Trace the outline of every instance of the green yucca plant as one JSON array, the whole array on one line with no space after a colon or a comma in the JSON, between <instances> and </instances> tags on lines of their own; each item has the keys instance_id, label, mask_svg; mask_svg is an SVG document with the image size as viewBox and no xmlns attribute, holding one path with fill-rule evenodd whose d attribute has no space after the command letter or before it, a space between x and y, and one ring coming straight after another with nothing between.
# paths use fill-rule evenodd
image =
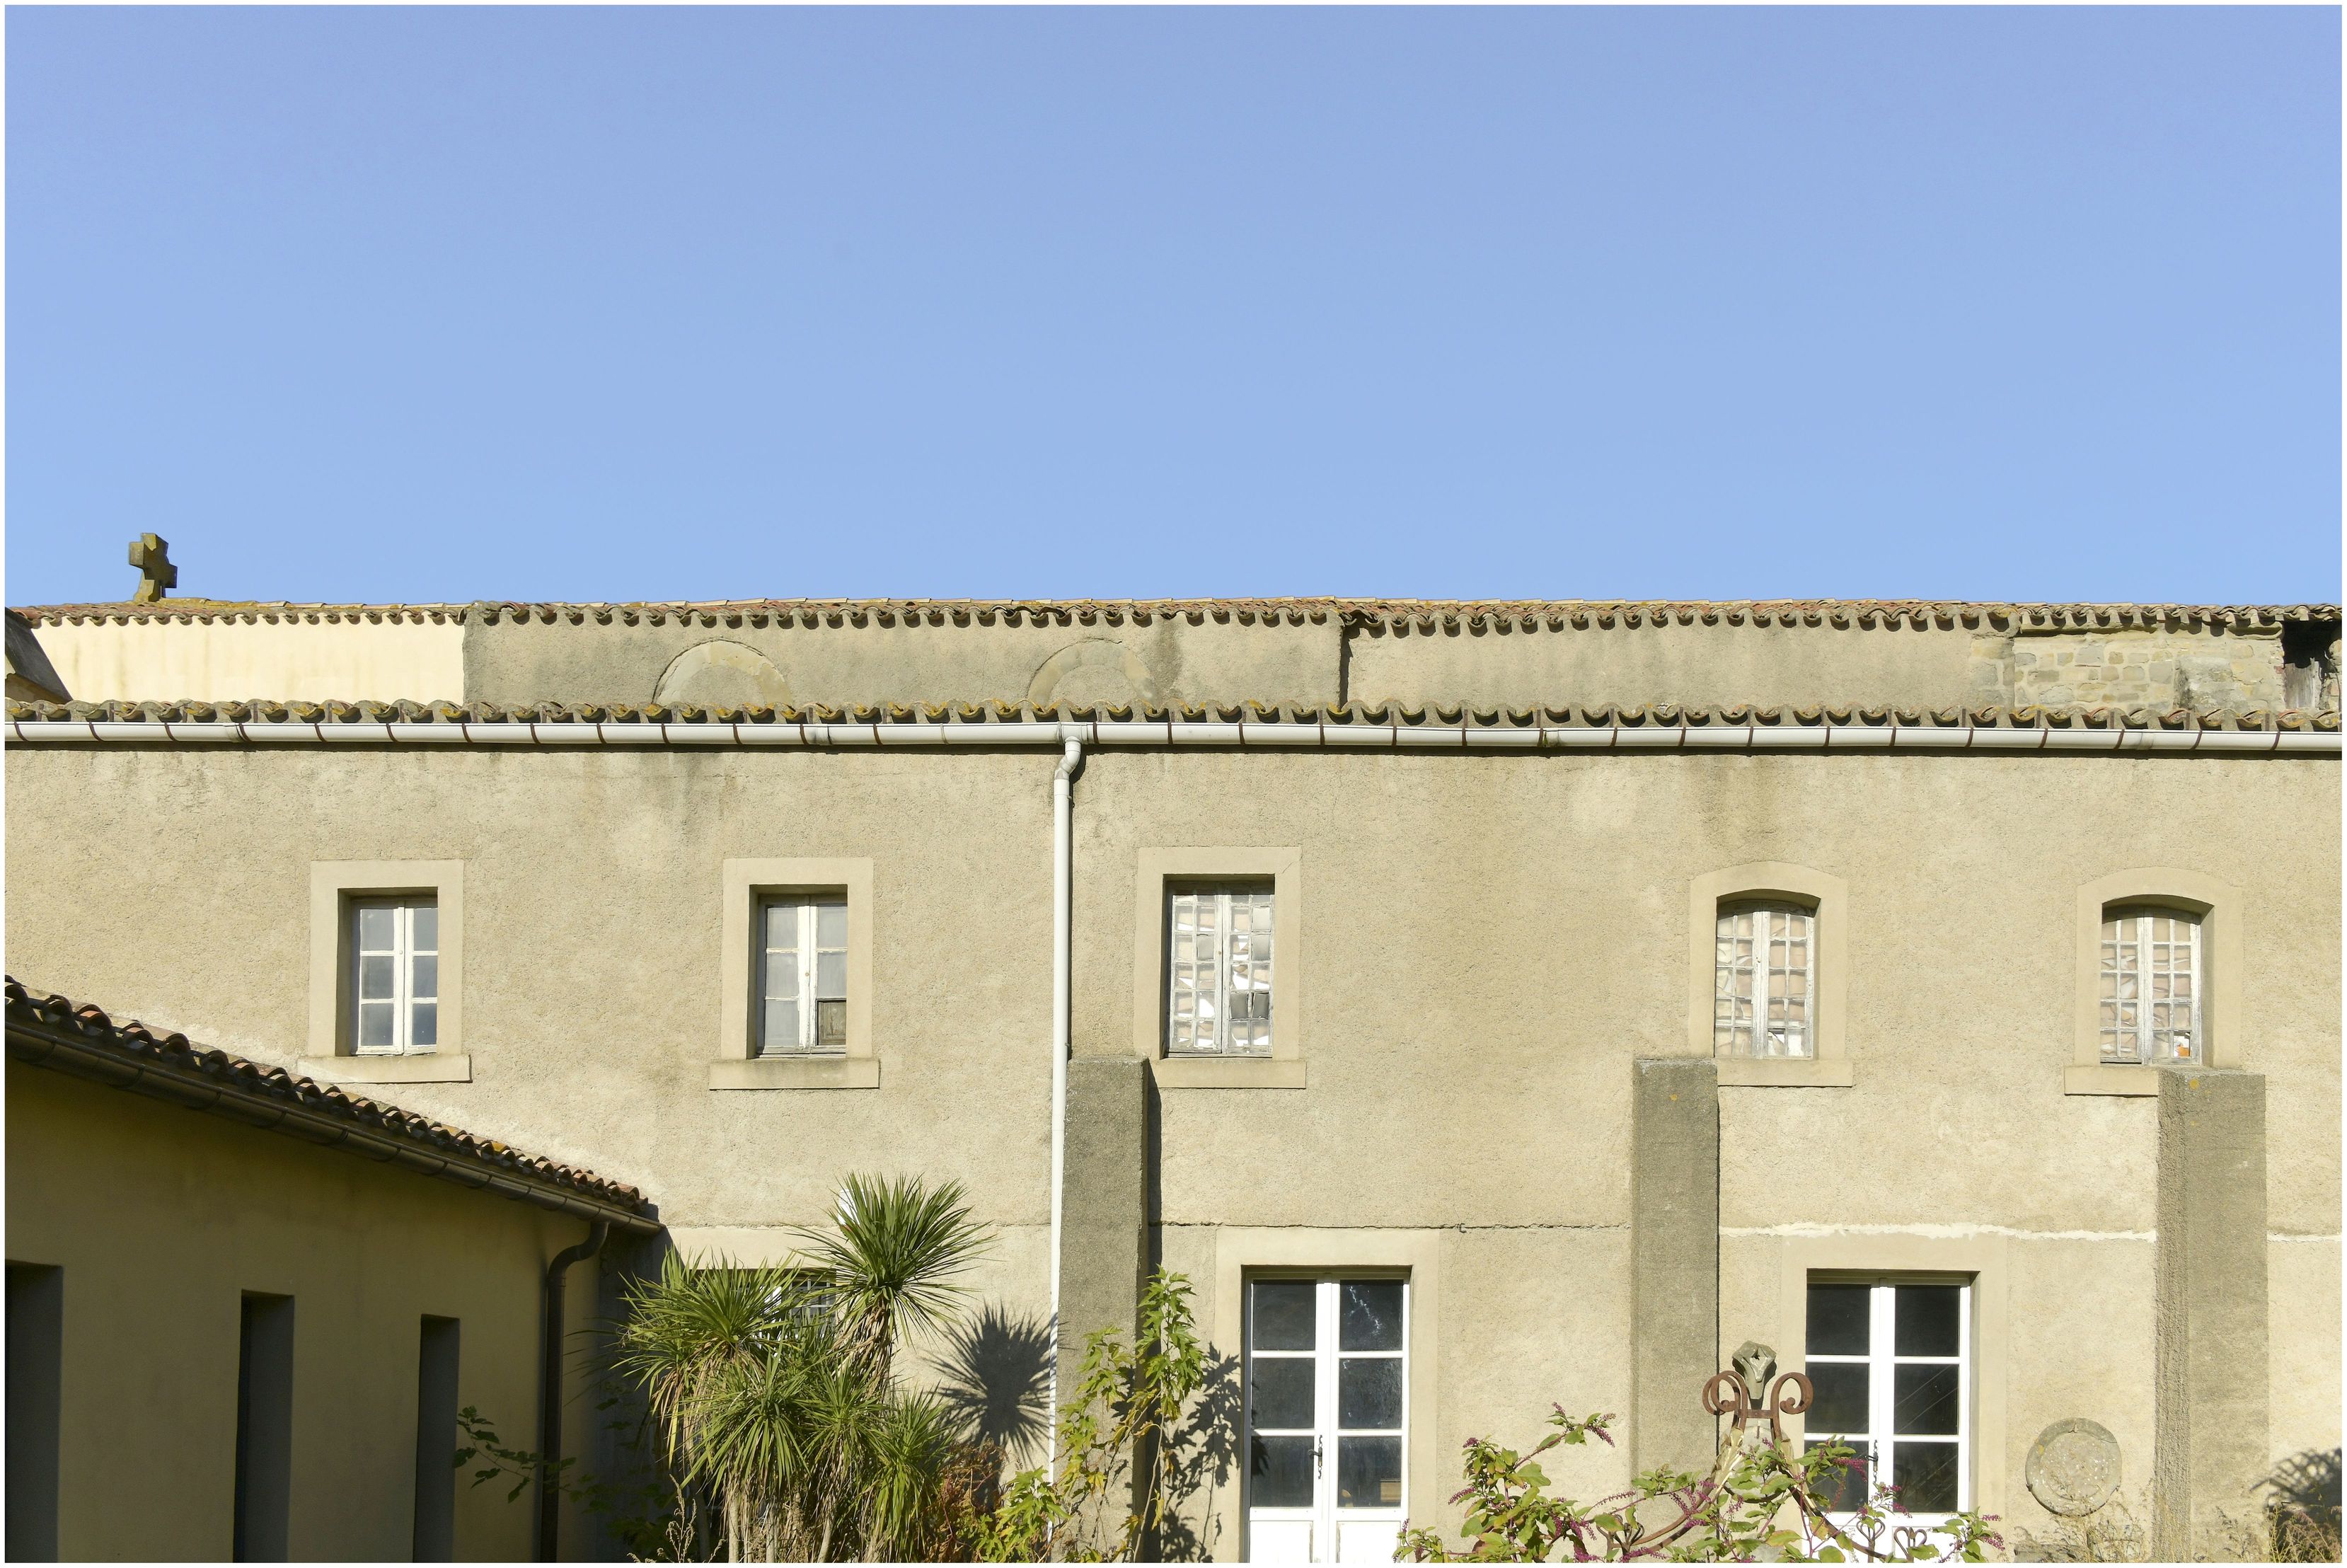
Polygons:
<instances>
[{"instance_id":1,"label":"green yucca plant","mask_svg":"<svg viewBox=\"0 0 2347 1568\"><path fill-rule=\"evenodd\" d=\"M961 1421L936 1397L898 1388L892 1369L900 1342L947 1327L968 1294L959 1278L992 1242L989 1229L972 1219L960 1185L850 1176L842 1185L832 1230L799 1232L803 1252L784 1266L741 1268L668 1255L657 1277L631 1286L619 1329L615 1369L643 1390L675 1474L715 1499L730 1555L738 1560L924 1560L957 1550L963 1529L945 1500L966 1495L946 1482L970 1445Z\"/></svg>"},{"instance_id":2,"label":"green yucca plant","mask_svg":"<svg viewBox=\"0 0 2347 1568\"><path fill-rule=\"evenodd\" d=\"M954 1522L940 1515L939 1504L949 1475L967 1440L963 1424L942 1400L928 1393L903 1393L890 1401L871 1430L861 1528L865 1554L875 1561L933 1561L952 1552L960 1542L952 1537Z\"/></svg>"},{"instance_id":3,"label":"green yucca plant","mask_svg":"<svg viewBox=\"0 0 2347 1568\"><path fill-rule=\"evenodd\" d=\"M714 1389L729 1373L764 1359L766 1349L786 1327L805 1288L794 1271L774 1267L753 1269L693 1267L673 1252L664 1255L657 1280L630 1286L615 1359L617 1371L643 1389L651 1413L665 1432L670 1458L680 1460L698 1446L700 1425Z\"/></svg>"}]
</instances>

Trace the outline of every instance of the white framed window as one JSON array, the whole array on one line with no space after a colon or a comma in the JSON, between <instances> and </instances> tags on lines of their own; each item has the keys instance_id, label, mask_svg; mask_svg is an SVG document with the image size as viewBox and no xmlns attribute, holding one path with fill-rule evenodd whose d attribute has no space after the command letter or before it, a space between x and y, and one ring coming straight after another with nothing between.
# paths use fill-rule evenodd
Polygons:
<instances>
[{"instance_id":1,"label":"white framed window","mask_svg":"<svg viewBox=\"0 0 2347 1568\"><path fill-rule=\"evenodd\" d=\"M1263 884L1168 888L1167 954L1166 1055L1271 1056L1274 983L1274 889Z\"/></svg>"},{"instance_id":2,"label":"white framed window","mask_svg":"<svg viewBox=\"0 0 2347 1568\"><path fill-rule=\"evenodd\" d=\"M875 861L860 856L728 857L723 861L716 1051L708 1071L711 1091L867 1091L879 1087L883 1035L874 1018L876 940L887 928L875 916Z\"/></svg>"},{"instance_id":3,"label":"white framed window","mask_svg":"<svg viewBox=\"0 0 2347 1568\"><path fill-rule=\"evenodd\" d=\"M2100 1057L2107 1064L2203 1061L2201 919L2182 910L2154 907L2116 907L2105 908L2101 933L2098 1008Z\"/></svg>"},{"instance_id":4,"label":"white framed window","mask_svg":"<svg viewBox=\"0 0 2347 1568\"><path fill-rule=\"evenodd\" d=\"M1742 900L1719 904L1717 911L1714 979L1714 1050L1718 1056L1762 1059L1809 1059L1816 1055L1813 1011L1816 911L1809 907L1777 901Z\"/></svg>"},{"instance_id":5,"label":"white framed window","mask_svg":"<svg viewBox=\"0 0 2347 1568\"><path fill-rule=\"evenodd\" d=\"M1247 1284L1245 1419L1248 1456L1245 1478L1249 1554L1254 1561L1389 1561L1408 1507L1409 1284L1402 1276L1321 1276L1251 1278Z\"/></svg>"},{"instance_id":6,"label":"white framed window","mask_svg":"<svg viewBox=\"0 0 2347 1568\"><path fill-rule=\"evenodd\" d=\"M758 1055L845 1055L847 1043L847 900L844 890L768 896L759 901Z\"/></svg>"},{"instance_id":7,"label":"white framed window","mask_svg":"<svg viewBox=\"0 0 2347 1568\"><path fill-rule=\"evenodd\" d=\"M353 1019L350 1038L355 1055L395 1055L436 1051L439 1040L439 940L437 899L412 897L352 899L349 906Z\"/></svg>"},{"instance_id":8,"label":"white framed window","mask_svg":"<svg viewBox=\"0 0 2347 1568\"><path fill-rule=\"evenodd\" d=\"M1830 1514L1855 1512L1877 1480L1894 1487L1900 1505L1926 1523L1973 1506L1972 1475L1972 1285L1963 1279L1860 1279L1812 1276L1808 1283L1805 1370L1813 1386L1813 1401L1804 1418L1804 1440L1810 1450L1834 1440L1851 1449L1859 1469L1844 1471L1825 1498Z\"/></svg>"}]
</instances>

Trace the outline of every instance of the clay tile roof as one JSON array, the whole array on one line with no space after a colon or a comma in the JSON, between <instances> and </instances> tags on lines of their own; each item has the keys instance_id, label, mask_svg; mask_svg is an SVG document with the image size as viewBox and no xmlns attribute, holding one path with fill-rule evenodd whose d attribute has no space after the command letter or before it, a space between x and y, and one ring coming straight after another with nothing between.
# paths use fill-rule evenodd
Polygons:
<instances>
[{"instance_id":1,"label":"clay tile roof","mask_svg":"<svg viewBox=\"0 0 2347 1568\"><path fill-rule=\"evenodd\" d=\"M1883 629L1926 627L2055 630L2161 626L2271 627L2289 621L2338 620L2339 605L2045 604L1888 600L1709 601L1549 600L1430 600L1330 598L1160 600L769 600L618 603L480 601L466 604L369 605L181 600L23 607L18 612L32 625L110 621L368 622L580 625L695 623L710 626L889 627L899 625L1147 625L1158 620L1291 626L1335 624L1395 632L1555 630L1703 624Z\"/></svg>"},{"instance_id":2,"label":"clay tile roof","mask_svg":"<svg viewBox=\"0 0 2347 1568\"><path fill-rule=\"evenodd\" d=\"M101 602L26 607L17 612L34 626L111 621L118 623L148 622L242 621L247 623L323 622L462 623L470 606L462 605L333 605L254 601L225 601L198 599L169 599L152 603Z\"/></svg>"},{"instance_id":3,"label":"clay tile roof","mask_svg":"<svg viewBox=\"0 0 2347 1568\"><path fill-rule=\"evenodd\" d=\"M344 1146L369 1157L402 1163L425 1173L644 1234L659 1229L654 1205L631 1186L518 1150L287 1071L195 1044L179 1033L155 1030L136 1020L117 1021L97 1007L29 989L10 975L5 980L7 1049L10 1056L315 1142Z\"/></svg>"},{"instance_id":4,"label":"clay tile roof","mask_svg":"<svg viewBox=\"0 0 2347 1568\"><path fill-rule=\"evenodd\" d=\"M981 730L989 724L1025 722L1230 722L1496 728L1737 725L1787 728L1858 723L1891 727L2116 727L2248 731L2339 729L2339 710L2300 711L2018 706L1906 708L1681 703L1560 705L1518 710L1457 702L1424 704L1389 701L1332 704L1254 700L1169 707L1152 703L1132 708L1051 703L924 706L917 715L899 707L729 707L539 703L512 708L492 703L255 702L8 702L9 722L138 722L245 723L322 723L697 724L736 725L917 722Z\"/></svg>"}]
</instances>

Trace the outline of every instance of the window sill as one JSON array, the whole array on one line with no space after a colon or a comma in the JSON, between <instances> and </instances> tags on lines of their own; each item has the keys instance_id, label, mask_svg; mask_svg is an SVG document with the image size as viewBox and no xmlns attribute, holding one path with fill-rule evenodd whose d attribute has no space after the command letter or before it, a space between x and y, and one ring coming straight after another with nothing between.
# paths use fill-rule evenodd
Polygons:
<instances>
[{"instance_id":1,"label":"window sill","mask_svg":"<svg viewBox=\"0 0 2347 1568\"><path fill-rule=\"evenodd\" d=\"M1746 1087L1851 1087L1854 1082L1853 1062L1846 1058L1780 1059L1726 1058L1715 1058L1718 1085Z\"/></svg>"},{"instance_id":2,"label":"window sill","mask_svg":"<svg viewBox=\"0 0 2347 1568\"><path fill-rule=\"evenodd\" d=\"M2158 1067L2142 1064L2100 1064L2075 1065L2064 1069L2063 1092L2069 1095L2156 1096L2158 1092Z\"/></svg>"},{"instance_id":3,"label":"window sill","mask_svg":"<svg viewBox=\"0 0 2347 1568\"><path fill-rule=\"evenodd\" d=\"M473 1075L469 1053L424 1052L401 1055L365 1055L345 1054L302 1058L301 1071L321 1081L378 1084L471 1081Z\"/></svg>"},{"instance_id":4,"label":"window sill","mask_svg":"<svg viewBox=\"0 0 2347 1568\"><path fill-rule=\"evenodd\" d=\"M733 1059L711 1063L709 1083L711 1091L803 1090L872 1090L879 1087L879 1062L875 1056Z\"/></svg>"},{"instance_id":5,"label":"window sill","mask_svg":"<svg viewBox=\"0 0 2347 1568\"><path fill-rule=\"evenodd\" d=\"M1155 1081L1160 1089L1227 1089L1301 1090L1307 1087L1307 1062L1299 1058L1269 1058L1160 1057L1153 1062Z\"/></svg>"}]
</instances>

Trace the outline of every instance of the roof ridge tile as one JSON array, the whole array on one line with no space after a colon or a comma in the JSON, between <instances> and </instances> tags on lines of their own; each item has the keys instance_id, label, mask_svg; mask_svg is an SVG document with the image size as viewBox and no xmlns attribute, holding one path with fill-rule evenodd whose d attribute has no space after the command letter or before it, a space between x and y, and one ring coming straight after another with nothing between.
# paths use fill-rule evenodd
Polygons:
<instances>
[{"instance_id":1,"label":"roof ridge tile","mask_svg":"<svg viewBox=\"0 0 2347 1568\"><path fill-rule=\"evenodd\" d=\"M1605 727L1654 721L1673 723L1781 723L1786 707L1745 702L1703 704L1660 698L1643 702L1544 706L1534 721L1533 711L1478 698L1356 700L1343 704L1253 698L1144 705L1032 703L1002 700L732 707L700 704L541 702L515 708L491 702L258 699L241 702L8 702L9 722L354 724L585 723L708 725L933 723L971 728L1017 722L1147 722L1428 724L1493 727L1540 722L1554 727ZM2021 727L2121 723L2208 729L2337 728L2339 709L2127 708L2106 704L1921 707L1826 701L1790 705L1796 723L1926 728L1956 725Z\"/></svg>"},{"instance_id":2,"label":"roof ridge tile","mask_svg":"<svg viewBox=\"0 0 2347 1568\"><path fill-rule=\"evenodd\" d=\"M180 600L75 602L15 607L30 624L234 621L249 624L365 622L597 625L682 622L737 627L743 624L811 627L911 624L1086 626L1169 619L1290 626L1338 623L1431 632L1580 629L1716 623L1878 628L1977 626L1982 620L2056 629L2111 629L2141 624L2147 616L2166 622L2262 626L2342 618L2338 603L2212 604L1836 599L1727 600L1436 600L1276 596L1225 599L1030 600L910 599L758 600L642 601L494 601L386 604Z\"/></svg>"}]
</instances>

